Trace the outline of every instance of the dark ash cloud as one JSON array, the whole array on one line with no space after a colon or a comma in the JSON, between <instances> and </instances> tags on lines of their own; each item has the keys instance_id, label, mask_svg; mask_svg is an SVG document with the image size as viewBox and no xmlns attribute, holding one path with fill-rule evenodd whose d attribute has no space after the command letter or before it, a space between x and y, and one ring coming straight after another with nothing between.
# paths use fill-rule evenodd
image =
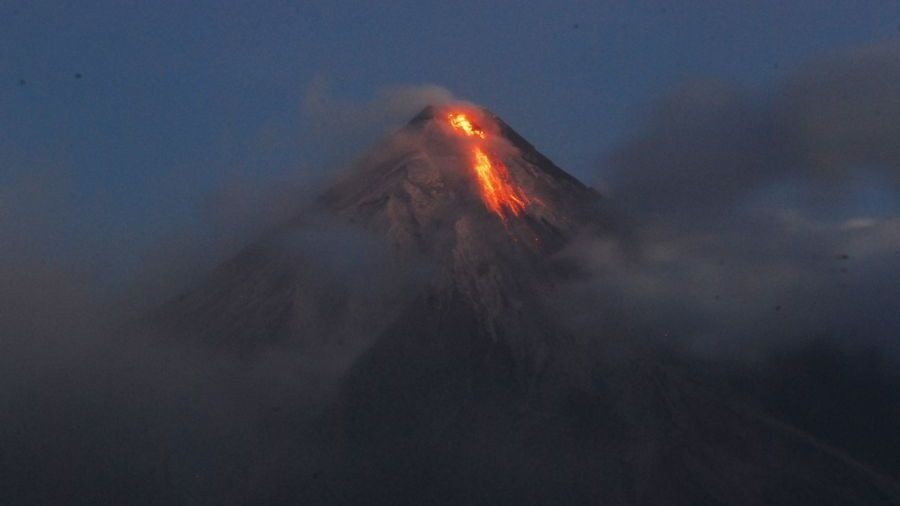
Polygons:
<instances>
[{"instance_id":1,"label":"dark ash cloud","mask_svg":"<svg viewBox=\"0 0 900 506\"><path fill-rule=\"evenodd\" d=\"M900 289L885 280L900 278L900 154L896 140L900 130L900 46L886 44L846 52L805 67L767 93L754 93L710 80L682 84L660 102L637 135L610 154L602 170L614 204L629 216L638 245L637 254L623 253L610 243L585 240L572 245L571 254L584 259L598 273L600 301L618 301L604 313L628 327L653 325L651 331L709 354L759 352L777 344L791 345L826 336L854 346L887 346L900 331L900 321L887 308L900 299Z\"/></svg>"},{"instance_id":2,"label":"dark ash cloud","mask_svg":"<svg viewBox=\"0 0 900 506\"><path fill-rule=\"evenodd\" d=\"M744 208L748 200L777 186L789 186L801 192L798 197L813 199L824 205L839 206L854 183L867 182L880 185L895 195L900 187L900 149L896 140L900 134L900 86L900 45L886 44L852 51L807 66L768 93L756 93L710 79L683 83L656 106L640 133L613 152L604 167L604 178L619 202L643 220L657 220L672 224L712 221Z\"/></svg>"}]
</instances>

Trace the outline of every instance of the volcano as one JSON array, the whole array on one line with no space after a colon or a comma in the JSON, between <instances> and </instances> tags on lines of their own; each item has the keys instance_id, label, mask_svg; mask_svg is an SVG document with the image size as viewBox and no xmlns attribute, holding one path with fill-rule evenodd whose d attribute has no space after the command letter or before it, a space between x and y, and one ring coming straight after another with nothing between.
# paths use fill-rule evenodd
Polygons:
<instances>
[{"instance_id":1,"label":"volcano","mask_svg":"<svg viewBox=\"0 0 900 506\"><path fill-rule=\"evenodd\" d=\"M604 198L555 165L492 112L469 104L428 107L347 170L321 197L316 208L337 223L386 242L386 278L416 272L415 279L362 319L370 300L351 289L323 282L312 259L288 247L307 222L301 217L270 233L218 268L206 282L163 307L154 320L203 345L245 354L297 345L316 360L337 346L329 336L353 323L366 334L341 366L340 382L321 421L325 450L319 473L278 477L275 488L306 504L900 504L900 492L894 483L803 433L734 401L722 387L700 380L686 364L648 338L599 329L576 330L558 314L560 287L582 271L558 255L573 239L584 234L615 239L619 233Z\"/></svg>"}]
</instances>

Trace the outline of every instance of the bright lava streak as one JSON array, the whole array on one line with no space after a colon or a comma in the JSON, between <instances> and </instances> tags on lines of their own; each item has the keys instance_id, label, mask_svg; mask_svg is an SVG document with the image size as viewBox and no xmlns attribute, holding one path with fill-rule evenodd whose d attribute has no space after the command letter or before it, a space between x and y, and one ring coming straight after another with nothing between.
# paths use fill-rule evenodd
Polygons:
<instances>
[{"instance_id":1,"label":"bright lava streak","mask_svg":"<svg viewBox=\"0 0 900 506\"><path fill-rule=\"evenodd\" d=\"M506 167L499 163L493 163L490 159L479 147L474 147L475 161L474 167L481 189L482 197L487 207L504 219L504 208L517 217L525 208L527 200L509 180L509 175Z\"/></svg>"},{"instance_id":2,"label":"bright lava streak","mask_svg":"<svg viewBox=\"0 0 900 506\"><path fill-rule=\"evenodd\" d=\"M473 125L466 115L461 113L449 114L449 119L452 126L456 129L461 130L469 136L477 136L483 139L486 137L484 131Z\"/></svg>"},{"instance_id":3,"label":"bright lava streak","mask_svg":"<svg viewBox=\"0 0 900 506\"><path fill-rule=\"evenodd\" d=\"M492 160L479 144L473 147L474 161L473 168L478 182L482 199L487 208L499 216L502 220L506 220L507 213L517 216L524 211L529 201L522 190L511 181L508 170L502 163ZM465 114L459 113L453 113L448 116L451 126L471 137L486 138L485 132L473 124Z\"/></svg>"}]
</instances>

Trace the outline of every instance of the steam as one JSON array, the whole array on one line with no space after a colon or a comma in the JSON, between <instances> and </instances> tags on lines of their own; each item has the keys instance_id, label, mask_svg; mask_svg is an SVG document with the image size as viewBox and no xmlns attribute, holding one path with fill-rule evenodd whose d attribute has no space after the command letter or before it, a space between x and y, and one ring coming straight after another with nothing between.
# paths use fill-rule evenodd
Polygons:
<instances>
[{"instance_id":1,"label":"steam","mask_svg":"<svg viewBox=\"0 0 900 506\"><path fill-rule=\"evenodd\" d=\"M452 93L443 87L435 85L413 85L388 87L378 90L375 97L368 100L349 100L334 94L323 77L318 77L307 89L302 101L302 110L305 120L305 136L315 142L321 151L318 162L331 166L345 165L353 160L349 157L357 156L375 142L407 122L428 105L438 106L455 102Z\"/></svg>"}]
</instances>

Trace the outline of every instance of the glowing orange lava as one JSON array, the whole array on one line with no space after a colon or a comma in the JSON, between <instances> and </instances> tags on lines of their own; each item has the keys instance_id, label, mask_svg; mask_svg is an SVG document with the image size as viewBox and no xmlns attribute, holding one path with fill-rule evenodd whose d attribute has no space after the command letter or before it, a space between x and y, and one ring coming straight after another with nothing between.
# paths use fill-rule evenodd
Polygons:
<instances>
[{"instance_id":1,"label":"glowing orange lava","mask_svg":"<svg viewBox=\"0 0 900 506\"><path fill-rule=\"evenodd\" d=\"M511 181L508 170L502 163L492 160L479 145L474 145L473 149L474 159L473 168L480 188L482 200L489 209L505 221L508 212L516 217L525 209L529 201L522 190ZM455 129L461 131L470 137L486 138L485 132L473 124L464 113L453 113L448 116L451 126Z\"/></svg>"},{"instance_id":2,"label":"glowing orange lava","mask_svg":"<svg viewBox=\"0 0 900 506\"><path fill-rule=\"evenodd\" d=\"M500 216L504 218L504 208L517 217L525 208L527 200L509 180L509 175L505 166L499 163L493 163L490 159L479 147L474 147L475 161L474 167L481 189L482 197L487 207Z\"/></svg>"},{"instance_id":3,"label":"glowing orange lava","mask_svg":"<svg viewBox=\"0 0 900 506\"><path fill-rule=\"evenodd\" d=\"M486 137L484 132L479 128L473 125L466 115L461 113L455 113L449 115L450 124L456 129L461 130L469 136L477 136L483 139Z\"/></svg>"}]
</instances>

